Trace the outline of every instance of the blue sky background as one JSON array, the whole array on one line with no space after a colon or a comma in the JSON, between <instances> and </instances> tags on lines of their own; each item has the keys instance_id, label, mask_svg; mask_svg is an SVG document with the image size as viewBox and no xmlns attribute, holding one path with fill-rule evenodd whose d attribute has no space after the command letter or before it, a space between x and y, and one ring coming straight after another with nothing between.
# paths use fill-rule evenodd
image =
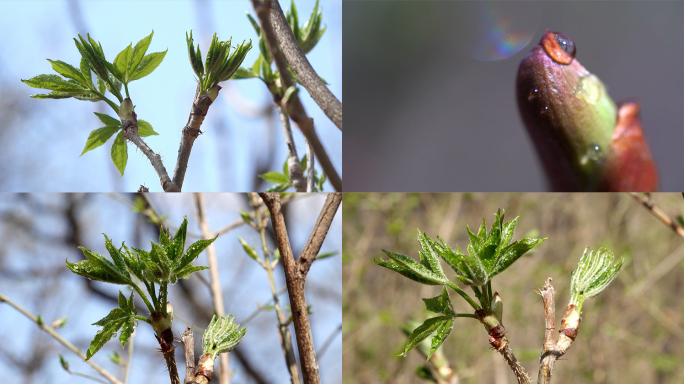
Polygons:
<instances>
[{"instance_id":1,"label":"blue sky background","mask_svg":"<svg viewBox=\"0 0 684 384\"><path fill-rule=\"evenodd\" d=\"M115 243L150 250L150 240L158 241L157 235L144 217L132 212L126 201L131 201L132 196L49 194L0 194L0 291L35 315L40 314L46 323L68 315L68 324L57 331L84 352L100 327L90 325L105 316L115 307L86 288L86 279L68 272L64 259L75 262L80 260L81 251L65 242L73 231L64 214L70 205L78 226L81 245L106 256L103 232ZM273 311L262 311L245 325L245 320L261 305L267 305L272 298L265 271L245 254L238 240L238 235L254 246L260 244L258 233L244 224L218 237L215 242L226 311L249 329L240 347L267 383L282 383L290 381L278 338L276 316ZM58 355L62 353L74 371L98 376L88 365L4 302L0 307L0 339L0 377L16 377L22 383L86 384L94 381L67 374L60 365ZM314 343L318 353L329 337L333 341L319 360L321 382L338 384L342 378L341 295L341 211L338 211L320 252L338 251L338 255L314 262L307 278L307 304L312 306L313 313L310 318ZM170 381L151 327L141 321L136 331L134 358L128 383L163 384ZM308 238L325 200L324 193L299 197L285 206L288 233L294 253L298 255ZM187 248L200 232L192 194L152 194L150 200L157 213L166 215L173 234L186 215L188 219ZM205 205L210 226L215 231L240 219L239 210L251 211L243 194L205 194ZM190 323L204 329L207 324L195 321L198 317L181 292L180 283L170 287L169 294L176 316L173 327L177 337ZM124 369L112 363L106 356L114 352L128 356L116 337L92 358L95 362L122 380ZM210 292L200 277L208 281L208 271L200 271L185 282L195 289L195 303L212 309ZM253 383L235 356L231 353L231 369L235 371L233 383ZM129 294L127 287L95 282L95 286L110 295ZM179 370L184 377L183 352L179 344L176 354ZM279 264L276 270L276 285L279 289L286 284ZM196 260L195 265L207 265L206 251ZM283 309L290 304L285 293L279 297ZM195 332L195 344L201 346L201 335ZM269 249L275 248L273 242L269 241ZM143 308L138 314L148 316Z\"/></svg>"},{"instance_id":2,"label":"blue sky background","mask_svg":"<svg viewBox=\"0 0 684 384\"><path fill-rule=\"evenodd\" d=\"M48 92L28 87L19 81L41 74L54 72L46 58L61 60L77 67L81 59L72 39L79 33L89 35L102 44L107 59L111 61L123 48L155 31L147 53L169 50L165 59L152 74L128 85L139 118L150 122L159 136L147 137L146 142L156 153L161 153L168 173L173 173L182 129L187 121L196 86L195 77L188 60L185 33L191 30L205 55L214 31L222 41L232 37L233 44L251 39L254 47L248 54L243 65L251 65L258 56L258 39L245 14L253 11L250 1L0 1L0 80L0 138L6 145L6 151L0 155L0 191L134 191L143 183L153 191L161 191L159 179L146 157L129 142L126 174L121 178L110 159L111 141L79 158L90 132L103 125L92 112L114 114L104 102L94 103L76 100L39 100L28 98L32 94ZM221 94L211 107L202 128L203 133L193 147L183 191L243 191L262 190L270 186L255 179L255 174L270 170L280 170L287 156L286 144L268 91L259 79L223 82ZM325 1L321 3L326 31L318 45L307 57L320 76L324 78L335 96L342 100L341 1ZM319 136L338 172L342 172L342 132L333 125L303 88L301 93L307 111L314 119ZM314 1L296 1L301 25L309 17ZM300 157L305 154L304 138L293 124L297 149ZM281 5L285 11L291 5L283 0ZM327 191L333 187L326 182Z\"/></svg>"}]
</instances>

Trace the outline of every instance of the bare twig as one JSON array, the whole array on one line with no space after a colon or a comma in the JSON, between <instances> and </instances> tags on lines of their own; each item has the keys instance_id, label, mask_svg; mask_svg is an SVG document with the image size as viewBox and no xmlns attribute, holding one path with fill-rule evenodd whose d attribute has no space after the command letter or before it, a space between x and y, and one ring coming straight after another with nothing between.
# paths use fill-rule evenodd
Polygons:
<instances>
[{"instance_id":1,"label":"bare twig","mask_svg":"<svg viewBox=\"0 0 684 384\"><path fill-rule=\"evenodd\" d=\"M277 0L269 0L272 4L269 20L273 28L277 42L280 46L288 62L303 85L312 97L330 120L342 131L342 104L332 93L326 86L314 70L297 42Z\"/></svg>"},{"instance_id":2,"label":"bare twig","mask_svg":"<svg viewBox=\"0 0 684 384\"><path fill-rule=\"evenodd\" d=\"M108 380L114 384L121 384L123 383L110 373L89 359L86 361L87 356L76 347L60 335L52 328L40 322L37 317L32 314L22 307L10 300L7 296L0 294L0 303L5 302L7 303L25 316L37 324L39 328L46 332L56 340L81 358L97 372Z\"/></svg>"},{"instance_id":3,"label":"bare twig","mask_svg":"<svg viewBox=\"0 0 684 384\"><path fill-rule=\"evenodd\" d=\"M555 361L566 353L577 335L580 319L570 320L570 316L575 306L571 304L566 309L561 326L558 342L554 341L555 329L555 291L551 283L552 278L548 277L540 292L544 303L546 328L543 348L540 359L540 363L538 375L538 384L546 384L550 383L553 369Z\"/></svg>"},{"instance_id":4,"label":"bare twig","mask_svg":"<svg viewBox=\"0 0 684 384\"><path fill-rule=\"evenodd\" d=\"M288 100L285 109L298 126L308 141L312 146L316 155L319 159L320 164L334 188L338 192L342 190L342 181L330 160L325 150L316 133L312 120L306 113L299 97L294 93ZM280 49L273 28L270 23L270 16L273 6L277 5L277 2L270 0L251 0L261 24L261 28L279 72L281 78L283 91L296 85L289 72L288 64Z\"/></svg>"},{"instance_id":5,"label":"bare twig","mask_svg":"<svg viewBox=\"0 0 684 384\"><path fill-rule=\"evenodd\" d=\"M207 249L207 255L211 280L211 290L216 314L220 317L224 317L225 313L219 272L216 251L213 242ZM205 213L203 194L197 193L194 195L196 204L198 220L202 232L205 239L209 239L213 238ZM221 353L219 356L220 365L219 376L219 384L230 384L229 357L229 353Z\"/></svg>"},{"instance_id":6,"label":"bare twig","mask_svg":"<svg viewBox=\"0 0 684 384\"><path fill-rule=\"evenodd\" d=\"M124 381L123 379L124 384L128 383L128 380L132 358L134 350L134 339L136 335L136 331L134 331L129 338L127 342L128 344L128 353L125 370L124 375Z\"/></svg>"},{"instance_id":7,"label":"bare twig","mask_svg":"<svg viewBox=\"0 0 684 384\"><path fill-rule=\"evenodd\" d=\"M173 181L177 186L179 192L182 188L184 178L193 144L195 140L201 133L200 128L204 120L210 106L214 101L208 96L206 91L199 95L200 86L198 84L187 124L183 129L176 166L174 172ZM217 90L221 90L221 86L217 86Z\"/></svg>"},{"instance_id":8,"label":"bare twig","mask_svg":"<svg viewBox=\"0 0 684 384\"><path fill-rule=\"evenodd\" d=\"M187 327L181 337L181 343L183 346L185 352L186 368L186 375L184 380L184 384L187 384L195 380L195 370L194 347L194 339L192 331L190 327Z\"/></svg>"},{"instance_id":9,"label":"bare twig","mask_svg":"<svg viewBox=\"0 0 684 384\"><path fill-rule=\"evenodd\" d=\"M313 148L307 140L306 142L307 169L307 181L306 192L315 192L315 174L314 170L315 162L315 157L314 153Z\"/></svg>"},{"instance_id":10,"label":"bare twig","mask_svg":"<svg viewBox=\"0 0 684 384\"><path fill-rule=\"evenodd\" d=\"M678 236L684 238L684 228L675 222L666 215L663 211L658 208L650 198L651 195L645 194L641 198L638 193L630 192L630 194L634 199L638 201L648 209L652 214L666 225L672 229Z\"/></svg>"},{"instance_id":11,"label":"bare twig","mask_svg":"<svg viewBox=\"0 0 684 384\"><path fill-rule=\"evenodd\" d=\"M306 192L306 184L303 173L302 168L296 149L289 121L289 116L284 111L281 105L276 104L276 108L280 117L282 127L288 149L289 156L287 161L289 177L296 192Z\"/></svg>"},{"instance_id":12,"label":"bare twig","mask_svg":"<svg viewBox=\"0 0 684 384\"><path fill-rule=\"evenodd\" d=\"M277 245L279 249L283 263L297 341L303 375L305 384L319 384L320 380L317 363L308 316L304 287L307 274L311 264L314 260L328 231L334 215L341 201L341 193L329 194L312 232L304 248L297 261L295 261L290 245L284 218L281 210L280 197L278 193L259 193L271 214L271 220Z\"/></svg>"}]
</instances>

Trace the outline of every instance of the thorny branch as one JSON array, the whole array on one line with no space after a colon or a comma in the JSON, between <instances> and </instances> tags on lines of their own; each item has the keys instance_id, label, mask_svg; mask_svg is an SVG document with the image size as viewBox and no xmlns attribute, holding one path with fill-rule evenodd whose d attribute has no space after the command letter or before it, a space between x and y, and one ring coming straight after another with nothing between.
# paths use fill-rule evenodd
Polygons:
<instances>
[{"instance_id":1,"label":"thorny branch","mask_svg":"<svg viewBox=\"0 0 684 384\"><path fill-rule=\"evenodd\" d=\"M312 67L295 38L293 33L289 25L277 0L269 0L272 5L269 20L273 28L277 42L291 67L305 88L323 111L340 130L342 130L342 103L333 95L320 78Z\"/></svg>"},{"instance_id":2,"label":"thorny branch","mask_svg":"<svg viewBox=\"0 0 684 384\"><path fill-rule=\"evenodd\" d=\"M216 314L220 317L225 317L225 312L216 251L213 243L207 249L207 255L211 282L210 286L214 303ZM198 219L204 239L209 239L213 238L206 216L205 212L203 195L199 193L195 193L195 199ZM220 361L219 380L219 384L230 384L229 353L221 353L219 356Z\"/></svg>"},{"instance_id":3,"label":"thorny branch","mask_svg":"<svg viewBox=\"0 0 684 384\"><path fill-rule=\"evenodd\" d=\"M76 347L60 335L52 328L43 323L39 322L38 318L19 305L15 303L6 296L0 293L0 303L5 302L7 303L25 316L37 324L39 328L46 332L56 340L81 358L97 372L108 380L113 384L123 384L123 383L106 370L102 368L91 360L86 360L87 356Z\"/></svg>"},{"instance_id":4,"label":"thorny branch","mask_svg":"<svg viewBox=\"0 0 684 384\"><path fill-rule=\"evenodd\" d=\"M320 380L314 347L312 338L304 289L305 280L310 266L315 258L328 231L333 218L341 202L341 194L337 193L328 195L315 226L298 260L295 261L290 245L284 218L281 208L280 197L279 193L261 193L259 194L271 213L271 221L276 241L283 263L297 341L303 376L305 384L319 384Z\"/></svg>"},{"instance_id":5,"label":"thorny branch","mask_svg":"<svg viewBox=\"0 0 684 384\"><path fill-rule=\"evenodd\" d=\"M339 193L342 189L342 181L330 160L325 149L319 139L314 128L313 119L308 116L298 96L294 93L284 104L285 109L292 119L298 126L304 135L306 139L312 146L316 155L319 159L320 164L334 188ZM269 47L270 52L278 69L283 90L286 90L296 85L291 76L288 67L288 63L283 55L278 44L273 27L271 26L270 15L272 12L272 8L277 2L270 0L251 0L260 22L262 31Z\"/></svg>"}]
</instances>

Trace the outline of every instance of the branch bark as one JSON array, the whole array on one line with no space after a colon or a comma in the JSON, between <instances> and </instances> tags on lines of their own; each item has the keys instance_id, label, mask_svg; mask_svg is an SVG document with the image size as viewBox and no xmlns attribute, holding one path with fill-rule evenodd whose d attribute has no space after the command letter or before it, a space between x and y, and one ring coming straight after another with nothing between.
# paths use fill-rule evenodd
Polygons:
<instances>
[{"instance_id":1,"label":"branch bark","mask_svg":"<svg viewBox=\"0 0 684 384\"><path fill-rule=\"evenodd\" d=\"M131 120L122 120L122 124L124 135L124 137L138 147L149 160L160 178L160 182L164 191L167 192L179 192L180 188L170 179L161 159L160 155L155 153L144 141L139 135L138 129L137 116L133 111Z\"/></svg>"},{"instance_id":2,"label":"branch bark","mask_svg":"<svg viewBox=\"0 0 684 384\"><path fill-rule=\"evenodd\" d=\"M555 290L551 284L552 278L548 277L540 292L544 303L546 328L543 348L540 359L540 363L538 375L538 384L546 384L550 383L553 369L555 361L566 353L577 335L579 324L579 319L571 324L569 320L574 305L569 305L564 314L559 337L557 343L554 339L555 331Z\"/></svg>"},{"instance_id":3,"label":"branch bark","mask_svg":"<svg viewBox=\"0 0 684 384\"><path fill-rule=\"evenodd\" d=\"M342 189L342 181L332 164L325 150L316 133L312 119L307 115L301 102L297 95L293 95L285 103L285 109L292 119L298 126L308 141L312 146L316 155L319 159L320 164L334 188L339 193ZM278 1L268 0L251 0L261 24L262 31L281 78L283 91L296 85L289 72L288 64L280 48L273 28L270 21L270 18L273 11L272 7L276 6Z\"/></svg>"},{"instance_id":4,"label":"branch bark","mask_svg":"<svg viewBox=\"0 0 684 384\"><path fill-rule=\"evenodd\" d=\"M676 233L680 237L684 238L684 228L676 223L671 219L661 210L655 205L648 195L646 195L642 198L638 194L634 192L628 193L636 200L638 201L646 208L657 218Z\"/></svg>"},{"instance_id":5,"label":"branch bark","mask_svg":"<svg viewBox=\"0 0 684 384\"><path fill-rule=\"evenodd\" d=\"M194 347L194 338L190 327L187 327L181 337L181 342L183 346L185 352L186 368L186 375L184 380L184 384L194 382L195 378L195 370Z\"/></svg>"},{"instance_id":6,"label":"branch bark","mask_svg":"<svg viewBox=\"0 0 684 384\"><path fill-rule=\"evenodd\" d=\"M329 194L327 199L311 234L298 260L295 261L290 245L284 218L281 208L280 197L279 193L261 193L259 194L271 213L271 219L276 241L283 263L295 330L304 381L307 384L319 384L320 380L309 320L304 288L307 273L328 231L334 215L341 201L341 193Z\"/></svg>"},{"instance_id":7,"label":"branch bark","mask_svg":"<svg viewBox=\"0 0 684 384\"><path fill-rule=\"evenodd\" d=\"M185 127L183 128L176 166L174 171L173 182L177 185L179 193L182 187L192 147L196 138L202 133L200 128L213 101L206 93L199 94L199 83L196 92L191 109L189 118ZM222 87L216 86L218 92Z\"/></svg>"},{"instance_id":8,"label":"branch bark","mask_svg":"<svg viewBox=\"0 0 684 384\"><path fill-rule=\"evenodd\" d=\"M207 254L211 283L211 290L216 314L220 317L224 317L225 313L219 272L216 251L213 242L207 249ZM195 193L195 199L198 219L204 239L209 239L213 238L205 213L203 194ZM220 365L219 376L219 384L230 384L229 353L221 353L219 356Z\"/></svg>"},{"instance_id":9,"label":"branch bark","mask_svg":"<svg viewBox=\"0 0 684 384\"><path fill-rule=\"evenodd\" d=\"M296 40L281 8L277 0L269 0L272 4L269 20L274 32L278 44L281 48L285 57L304 87L330 120L342 131L342 104L332 93L323 82L312 67Z\"/></svg>"}]
</instances>

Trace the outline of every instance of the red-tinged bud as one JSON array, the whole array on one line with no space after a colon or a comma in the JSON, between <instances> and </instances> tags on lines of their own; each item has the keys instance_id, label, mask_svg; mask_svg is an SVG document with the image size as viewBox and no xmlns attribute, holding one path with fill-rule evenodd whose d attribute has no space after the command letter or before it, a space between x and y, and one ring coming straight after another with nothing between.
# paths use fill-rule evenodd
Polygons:
<instances>
[{"instance_id":1,"label":"red-tinged bud","mask_svg":"<svg viewBox=\"0 0 684 384\"><path fill-rule=\"evenodd\" d=\"M200 357L197 369L196 377L196 381L201 382L203 381L202 378L205 378L207 382L211 381L214 371L214 360L211 353L205 353Z\"/></svg>"},{"instance_id":2,"label":"red-tinged bud","mask_svg":"<svg viewBox=\"0 0 684 384\"><path fill-rule=\"evenodd\" d=\"M640 104L634 101L626 101L620 107L618 113L618 120L613 134L608 157L608 166L601 190L617 192L625 191L642 192L651 192L657 189L658 180L656 166L644 136L639 114Z\"/></svg>"},{"instance_id":3,"label":"red-tinged bud","mask_svg":"<svg viewBox=\"0 0 684 384\"><path fill-rule=\"evenodd\" d=\"M578 334L579 327L581 320L580 314L576 305L570 304L565 310L559 331L560 335L559 340L557 344L560 350L567 350Z\"/></svg>"}]
</instances>

